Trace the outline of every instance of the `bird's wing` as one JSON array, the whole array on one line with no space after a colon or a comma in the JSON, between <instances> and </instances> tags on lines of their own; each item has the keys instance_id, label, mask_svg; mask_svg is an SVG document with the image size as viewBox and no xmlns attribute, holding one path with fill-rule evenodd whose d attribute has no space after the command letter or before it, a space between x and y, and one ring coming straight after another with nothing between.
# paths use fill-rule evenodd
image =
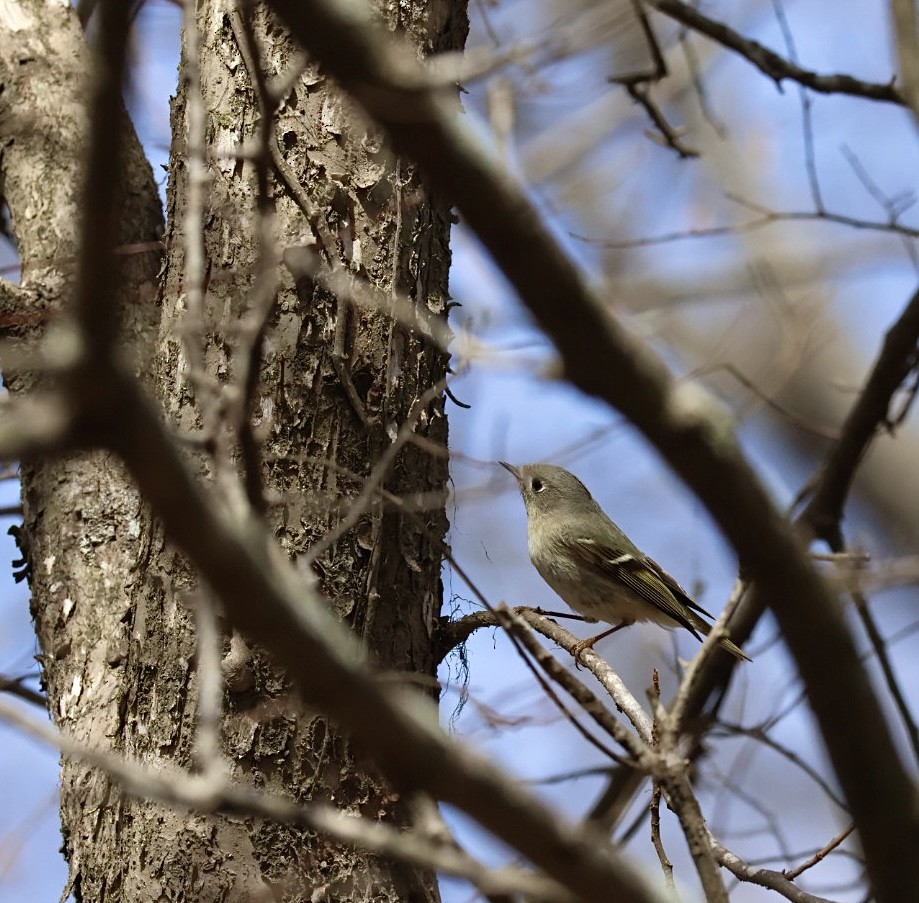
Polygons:
<instances>
[{"instance_id":1,"label":"bird's wing","mask_svg":"<svg viewBox=\"0 0 919 903\"><path fill-rule=\"evenodd\" d=\"M710 619L714 620L714 616L693 600L678 582L650 557L645 555L642 559L645 565L654 572L677 597L681 602L691 609L698 613L706 616Z\"/></svg>"},{"instance_id":2,"label":"bird's wing","mask_svg":"<svg viewBox=\"0 0 919 903\"><path fill-rule=\"evenodd\" d=\"M571 551L585 563L599 570L627 587L656 608L699 638L699 626L694 620L693 610L704 614L708 614L687 595L678 582L651 559L636 550L632 551L624 548L616 548L584 538L576 538L571 544Z\"/></svg>"}]
</instances>

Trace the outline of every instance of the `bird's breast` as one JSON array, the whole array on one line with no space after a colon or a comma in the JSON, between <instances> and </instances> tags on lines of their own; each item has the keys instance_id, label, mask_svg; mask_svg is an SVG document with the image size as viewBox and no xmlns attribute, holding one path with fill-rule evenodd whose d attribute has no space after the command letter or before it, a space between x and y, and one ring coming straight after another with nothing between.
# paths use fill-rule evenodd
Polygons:
<instances>
[{"instance_id":1,"label":"bird's breast","mask_svg":"<svg viewBox=\"0 0 919 903\"><path fill-rule=\"evenodd\" d=\"M570 543L564 542L564 533L543 533L540 542L530 542L529 549L532 562L543 579L573 610L590 620L600 620L611 623L654 621L666 627L675 627L675 622L624 584L617 581L613 576L592 568L573 556Z\"/></svg>"}]
</instances>

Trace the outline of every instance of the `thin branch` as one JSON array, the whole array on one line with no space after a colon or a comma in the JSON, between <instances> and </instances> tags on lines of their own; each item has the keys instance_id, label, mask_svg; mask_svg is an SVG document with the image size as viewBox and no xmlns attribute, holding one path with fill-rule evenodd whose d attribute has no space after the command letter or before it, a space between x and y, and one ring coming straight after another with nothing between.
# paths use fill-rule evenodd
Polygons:
<instances>
[{"instance_id":1,"label":"thin branch","mask_svg":"<svg viewBox=\"0 0 919 903\"><path fill-rule=\"evenodd\" d=\"M761 799L757 792L760 788L753 787L748 791L742 778L738 779L737 775L741 768L740 761L735 761L732 765L730 774L722 774L715 763L714 769L716 773L714 780L719 788L719 798L723 792L740 801L763 819L763 826L752 826L745 831L734 831L732 835L738 838L751 837L770 836L779 848L780 856L786 863L791 861L791 852L785 835L784 822L781 813L775 813L766 799ZM762 794L768 799L768 794ZM752 755L749 761L752 763Z\"/></svg>"},{"instance_id":2,"label":"thin branch","mask_svg":"<svg viewBox=\"0 0 919 903\"><path fill-rule=\"evenodd\" d=\"M667 854L663 844L660 829L660 814L661 786L659 782L655 780L650 805L650 826L652 843L657 854L664 876L666 886L672 891L676 890L673 873L673 865Z\"/></svg>"},{"instance_id":3,"label":"thin branch","mask_svg":"<svg viewBox=\"0 0 919 903\"><path fill-rule=\"evenodd\" d=\"M854 825L850 825L832 839L812 856L795 868L783 871L783 875L790 880L794 880L806 871L818 864L850 836L852 835L855 829Z\"/></svg>"},{"instance_id":4,"label":"thin branch","mask_svg":"<svg viewBox=\"0 0 919 903\"><path fill-rule=\"evenodd\" d=\"M906 239L919 238L919 228L914 228L898 222L868 220L831 212L826 210L777 212L769 210L761 205L729 195L729 198L759 213L756 219L730 225L681 230L633 239L611 241L577 233L569 233L573 238L611 250L626 250L660 245L687 240L729 236L758 230L777 223L822 221L863 230L900 234Z\"/></svg>"},{"instance_id":5,"label":"thin branch","mask_svg":"<svg viewBox=\"0 0 919 903\"><path fill-rule=\"evenodd\" d=\"M649 808L650 818L650 828L652 844L657 854L664 876L666 885L671 891L675 891L675 886L673 872L673 866L663 844L660 827L660 805L662 793L662 786L659 780L653 780L652 795ZM660 748L660 730L659 717L662 711L660 679L658 670L654 668L652 676L652 685L649 696L654 714L652 744L655 749Z\"/></svg>"},{"instance_id":6,"label":"thin branch","mask_svg":"<svg viewBox=\"0 0 919 903\"><path fill-rule=\"evenodd\" d=\"M820 774L817 770L802 758L798 753L771 737L762 726L749 727L724 721L718 721L718 727L729 735L744 736L757 741L777 753L798 768L817 785L826 796L830 800L844 812L850 811L847 804Z\"/></svg>"},{"instance_id":7,"label":"thin branch","mask_svg":"<svg viewBox=\"0 0 919 903\"><path fill-rule=\"evenodd\" d=\"M712 844L717 860L741 881L761 886L775 891L793 903L833 903L828 899L811 894L797 887L787 876L780 872L749 865L734 853L718 842L713 840Z\"/></svg>"},{"instance_id":8,"label":"thin branch","mask_svg":"<svg viewBox=\"0 0 919 903\"><path fill-rule=\"evenodd\" d=\"M539 617L530 612L517 613L505 607L498 607L495 613L499 622L510 632L517 637L547 675L567 692L594 721L629 752L638 767L650 773L658 769L655 758L646 742L629 731L618 721L604 704L569 670L563 667L535 638L528 614L534 619Z\"/></svg>"},{"instance_id":9,"label":"thin branch","mask_svg":"<svg viewBox=\"0 0 919 903\"><path fill-rule=\"evenodd\" d=\"M528 631L529 626L521 616L503 606L495 608L495 614L524 663L538 684L574 729L607 758L625 767L633 767L633 763L611 749L602 741L593 735L574 713L565 704L554 690L552 683L556 683L564 689L592 719L609 733L611 727L617 728L619 732L611 735L621 743L621 737L628 735L624 727L618 724L605 706L573 675L556 661L553 656L532 637Z\"/></svg>"},{"instance_id":10,"label":"thin branch","mask_svg":"<svg viewBox=\"0 0 919 903\"><path fill-rule=\"evenodd\" d=\"M591 648L581 654L580 663L595 676L608 692L618 710L628 717L641 738L647 743L651 740L652 725L648 715L608 663ZM437 644L442 657L451 649L463 642L477 629L502 626L496 610L472 613L456 621L441 622ZM535 630L571 654L580 639L547 617L542 610L522 607L515 610L515 614L522 618Z\"/></svg>"},{"instance_id":11,"label":"thin branch","mask_svg":"<svg viewBox=\"0 0 919 903\"><path fill-rule=\"evenodd\" d=\"M857 590L851 593L856 611L880 666L886 686L905 730L913 755L914 760L919 766L919 728L894 670L890 655L885 641L870 610L867 598Z\"/></svg>"},{"instance_id":12,"label":"thin branch","mask_svg":"<svg viewBox=\"0 0 919 903\"><path fill-rule=\"evenodd\" d=\"M915 194L910 191L894 197L888 197L873 180L855 153L848 146L844 145L840 149L843 156L849 164L853 172L872 198L888 215L888 222L895 227L900 226L900 216L915 204ZM915 244L907 234L901 232L902 244L915 269L919 270L919 255L916 250Z\"/></svg>"},{"instance_id":13,"label":"thin branch","mask_svg":"<svg viewBox=\"0 0 919 903\"><path fill-rule=\"evenodd\" d=\"M688 159L699 157L699 151L686 145L679 130L671 126L658 106L652 99L650 95L650 89L647 83L636 81L631 81L626 84L626 89L630 97L643 108L657 129L657 134L649 133L652 138L677 152L681 158Z\"/></svg>"},{"instance_id":14,"label":"thin branch","mask_svg":"<svg viewBox=\"0 0 919 903\"><path fill-rule=\"evenodd\" d=\"M679 736L684 729L687 716L687 708L703 668L719 647L719 641L727 635L726 627L749 587L745 581L738 579L722 612L706 637L697 653L686 668L677 693L668 711L661 713L661 728L664 742L676 748Z\"/></svg>"},{"instance_id":15,"label":"thin branch","mask_svg":"<svg viewBox=\"0 0 919 903\"><path fill-rule=\"evenodd\" d=\"M897 587L919 584L919 556L914 555L897 558L875 563L870 569L856 558L854 564L841 567L830 577L838 586L841 591L865 593L879 591ZM819 556L814 555L815 559L819 560ZM885 642L889 646L889 638ZM830 560L829 554L825 557Z\"/></svg>"},{"instance_id":16,"label":"thin branch","mask_svg":"<svg viewBox=\"0 0 919 903\"><path fill-rule=\"evenodd\" d=\"M797 520L811 528L818 539L831 540L838 527L857 466L874 437L887 420L892 401L897 391L919 360L919 290L917 290L895 323L889 328L868 379L842 427L840 440L830 452L821 469L813 494Z\"/></svg>"},{"instance_id":17,"label":"thin branch","mask_svg":"<svg viewBox=\"0 0 919 903\"><path fill-rule=\"evenodd\" d=\"M669 803L679 819L708 901L712 903L727 903L728 897L711 851L710 836L700 807L687 777L687 762L671 748L665 747L664 755L658 755L644 742L635 737L613 718L605 707L569 670L562 668L555 658L537 642L531 632L522 629L521 616L505 608L497 608L496 614L500 622L516 635L550 677L564 688L581 706L592 717L631 754L638 768L659 778L666 789ZM524 611L523 616L540 621L545 620L532 612Z\"/></svg>"},{"instance_id":18,"label":"thin branch","mask_svg":"<svg viewBox=\"0 0 919 903\"><path fill-rule=\"evenodd\" d=\"M253 6L248 3L241 13L237 10L230 11L230 21L253 85L259 110L259 118L256 135L258 149L255 158L257 190L257 220L258 254L255 278L237 340L238 372L236 376L240 389L235 398L235 422L233 426L238 434L243 463L247 498L254 509L261 513L266 507L264 492L260 443L256 437L253 421L258 400L258 384L263 356L265 337L276 300L278 283L277 266L280 258L274 226L274 201L269 192L268 177L272 146L277 147L272 133L274 122L271 112L271 101L251 19Z\"/></svg>"},{"instance_id":19,"label":"thin branch","mask_svg":"<svg viewBox=\"0 0 919 903\"><path fill-rule=\"evenodd\" d=\"M731 363L724 362L699 368L690 373L687 378L699 378L718 371L724 371L747 389L769 407L777 414L794 426L819 438L829 440L836 440L840 437L837 430L813 424L801 417L788 410L763 390Z\"/></svg>"},{"instance_id":20,"label":"thin branch","mask_svg":"<svg viewBox=\"0 0 919 903\"><path fill-rule=\"evenodd\" d=\"M699 33L736 52L781 86L781 82L787 79L798 83L819 93L849 95L862 98L906 105L906 100L891 82L886 84L864 81L845 74L824 75L803 68L788 60L754 40L746 38L738 32L721 22L704 15L698 9L678 0L643 0L651 7Z\"/></svg>"},{"instance_id":21,"label":"thin branch","mask_svg":"<svg viewBox=\"0 0 919 903\"><path fill-rule=\"evenodd\" d=\"M550 700L581 735L608 758L631 770L633 766L595 737L568 708L555 691L549 681L538 669L537 664L548 677L561 685L602 727L607 728L611 722L607 710L579 680L560 666L551 655L530 637L526 631L527 625L541 632L548 623L542 612L524 607L511 612L503 606L494 607L454 559L451 552L445 548L445 556L487 610L484 614L492 627L503 627L523 663ZM488 626L485 621L473 616L455 622L462 628L457 632L467 638L471 632L463 630L465 620L480 626ZM576 638L565 632L573 647ZM637 706L623 684L624 693ZM435 648L444 646L436 638Z\"/></svg>"},{"instance_id":22,"label":"thin branch","mask_svg":"<svg viewBox=\"0 0 919 903\"><path fill-rule=\"evenodd\" d=\"M817 212L824 211L824 206L816 161L812 108L812 101L807 89L799 84L798 89L801 108L805 166L812 199ZM773 0L773 6L778 24L782 33L790 60L793 65L798 65L797 51L792 31L786 17L782 0Z\"/></svg>"},{"instance_id":23,"label":"thin branch","mask_svg":"<svg viewBox=\"0 0 919 903\"><path fill-rule=\"evenodd\" d=\"M729 903L728 894L715 852L715 847L699 803L689 779L688 761L672 752L667 755L671 765L662 779L669 805L679 820L682 829L701 884L705 893L706 903Z\"/></svg>"},{"instance_id":24,"label":"thin branch","mask_svg":"<svg viewBox=\"0 0 919 903\"><path fill-rule=\"evenodd\" d=\"M24 685L25 676L14 677L10 677L0 674L0 692L16 696L43 709L47 709L47 698L42 694Z\"/></svg>"},{"instance_id":25,"label":"thin branch","mask_svg":"<svg viewBox=\"0 0 919 903\"><path fill-rule=\"evenodd\" d=\"M689 39L690 31L685 27L679 30L678 39L685 58L690 80L697 97L703 117L722 140L728 138L728 131L722 120L715 113L711 105L708 94L702 79L699 56L693 44Z\"/></svg>"},{"instance_id":26,"label":"thin branch","mask_svg":"<svg viewBox=\"0 0 919 903\"><path fill-rule=\"evenodd\" d=\"M418 423L426 412L429 404L442 394L448 383L449 378L445 377L424 391L420 397L415 400L408 415L390 444L380 456L371 473L364 479L360 495L350 504L347 514L337 525L322 536L308 551L302 558L302 566L308 567L330 548L346 533L353 528L379 495L380 488L386 477L398 454L414 433Z\"/></svg>"},{"instance_id":27,"label":"thin branch","mask_svg":"<svg viewBox=\"0 0 919 903\"><path fill-rule=\"evenodd\" d=\"M294 824L322 833L341 843L468 880L483 891L492 894L522 893L561 903L571 903L577 898L563 886L542 876L513 868L489 869L455 846L428 838L418 831L410 831L339 810L332 806L313 802L304 804L290 798L267 793L260 789L228 781L219 772L197 777L175 768L159 768L155 771L105 750L90 748L46 724L24 716L17 708L0 699L0 718L32 736L60 749L63 754L99 769L121 785L127 793L136 797L205 812L218 812L230 815L254 815L276 821Z\"/></svg>"}]
</instances>

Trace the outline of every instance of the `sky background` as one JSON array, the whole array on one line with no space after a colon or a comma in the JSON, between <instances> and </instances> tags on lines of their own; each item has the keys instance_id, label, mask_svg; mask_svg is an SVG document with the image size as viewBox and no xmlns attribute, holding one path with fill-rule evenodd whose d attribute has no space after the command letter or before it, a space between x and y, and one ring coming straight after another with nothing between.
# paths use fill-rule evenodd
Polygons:
<instances>
[{"instance_id":1,"label":"sky background","mask_svg":"<svg viewBox=\"0 0 919 903\"><path fill-rule=\"evenodd\" d=\"M516 101L516 127L506 154L509 165L527 184L564 243L596 279L605 281L611 303L628 327L651 342L680 375L727 358L749 364L767 390L809 410L822 425L837 426L883 335L915 287L917 267L899 236L822 222L785 223L721 238L687 240L643 249L615 250L575 237L620 241L753 219L727 192L776 210L812 211L799 91L791 84L782 92L743 61L722 53L703 69L706 97L723 134L704 120L673 55L675 89L660 88L669 112L704 156L688 162L647 137L648 119L606 77L641 62L644 53L626 14L580 28L580 6L503 0L495 5L473 4L470 47L502 46L536 40L536 64L507 67L487 82L471 82L463 103L486 132L502 86ZM497 353L454 380L453 394L472 408L449 407L453 490L449 511L453 552L491 602L563 607L528 562L524 508L512 478L494 462L552 461L574 471L618 524L713 612L720 611L736 577L736 561L700 505L618 413L543 375L553 352L463 224L454 231L453 324L489 343ZM445 716L453 729L526 780L537 781L602 764L597 753L563 723L498 631L479 631L468 644L470 702L456 715L463 679L455 658L443 668ZM777 756L746 740L721 740L698 776L702 801L716 834L741 855L812 851L846 826L845 818L817 787ZM821 96L813 102L814 160L826 209L876 221L887 217L850 163L854 154L881 193L911 198L919 157L915 131L904 110L863 101ZM0 725L0 901L57 901L67 876L58 852L57 755ZM887 82L893 71L885 5L843 2L800 1L784 4L799 58L809 68ZM129 108L163 187L169 141L168 98L176 86L179 10L155 0L140 8ZM710 385L735 412L743 445L779 504L786 507L813 472L821 445L795 430L726 378ZM741 668L726 708L727 718L750 725L781 709L798 694L793 668L767 616L748 648L756 662ZM641 700L657 666L667 694L675 686L674 655L691 656L694 642L651 625L620 632L598 647ZM891 518L886 497L866 482L846 521L849 539L879 557L915 552L915 535ZM0 594L0 673L35 670L27 588L10 581ZM784 54L786 43L772 3L709 3L705 10ZM780 722L773 735L829 774L809 716L800 706ZM534 787L573 818L585 813L604 782L596 776ZM845 901L860 898L845 886L857 872L851 860L839 854L813 872L808 889ZM886 636L909 628L915 616L915 589L879 594L876 611ZM460 817L450 816L462 839L488 861L502 861L504 852ZM444 607L461 614L476 609L470 589L447 568ZM919 687L919 675L908 636L892 650L903 686ZM682 840L665 814L664 839L679 874L691 876ZM657 870L645 824L629 846L631 856ZM590 44L570 59L544 65L545 55L564 39ZM469 886L447 880L443 897L450 903L473 899ZM778 898L746 884L731 895L739 903ZM763 792L779 824L742 797ZM17 486L0 483L0 505L16 503ZM19 557L10 537L1 536L0 561ZM915 490L906 470L891 472L903 494ZM662 42L669 47L675 30L655 19ZM912 426L899 441L911 449L916 437ZM647 792L633 805L633 815L647 804ZM703 59L713 48L697 43Z\"/></svg>"}]
</instances>

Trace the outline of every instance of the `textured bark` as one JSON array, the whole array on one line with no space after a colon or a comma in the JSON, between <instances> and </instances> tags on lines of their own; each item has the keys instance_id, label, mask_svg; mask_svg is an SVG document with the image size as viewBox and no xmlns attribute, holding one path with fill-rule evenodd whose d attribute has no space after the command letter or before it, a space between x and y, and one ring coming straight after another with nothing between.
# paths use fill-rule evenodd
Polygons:
<instances>
[{"instance_id":1,"label":"textured bark","mask_svg":"<svg viewBox=\"0 0 919 903\"><path fill-rule=\"evenodd\" d=\"M88 745L122 747L121 731L126 713L128 632L125 620L140 573L136 570L141 501L118 462L107 453L91 452L58 460L22 463L23 528L21 537L30 571L31 602L51 714L58 727ZM5 293L2 324L4 335L32 348L42 339L73 291L81 216L87 127L85 104L91 63L75 14L69 5L30 2L5 5L0 23L0 61L4 91L0 95L3 188L22 261L21 289ZM126 148L120 182L124 200L118 239L125 245L152 241L154 245L119 257L125 346L133 356L138 374L147 370L157 333L156 277L160 257L155 245L162 232L162 213L153 175L125 114ZM105 885L118 852L119 794L100 773L68 760L62 761L61 810L65 852L70 861L72 890L81 899L81 875L95 876L82 899L106 899ZM48 386L52 379L40 373L4 373L14 394Z\"/></svg>"},{"instance_id":2,"label":"textured bark","mask_svg":"<svg viewBox=\"0 0 919 903\"><path fill-rule=\"evenodd\" d=\"M445 356L380 314L356 313L347 331L348 371L372 425L367 430L346 397L331 358L338 304L332 296L284 271L268 334L254 409L264 448L266 490L277 501L267 515L285 552L300 555L338 521L337 501L356 492L419 396L445 374ZM413 171L393 159L315 67L309 67L282 106L273 134L303 188L339 243L336 254L384 290L393 287L414 297L425 316L445 316L447 298L449 211L427 198ZM192 899L249 899L258 885L271 890L268 899L437 900L435 878L330 843L306 832L249 819L206 818L145 808L134 821L138 835L154 832L169 858L134 870L138 899L168 882ZM225 154L254 143L258 119L254 93L227 5L201 8L202 87L207 113L207 146L225 153L209 155L211 182L205 213L207 262L205 373L234 384L239 366L234 329L247 312L258 267L256 167ZM424 514L424 524L376 509L317 563L321 587L339 614L362 636L381 667L434 675L430 635L439 612L441 547L446 525L442 509ZM400 802L379 778L365 770L348 743L322 716L301 708L285 679L256 648L246 666L251 677L227 697L223 744L238 778L275 790L327 801L368 816L402 819ZM129 749L141 758L190 760L195 696L193 625L182 595L194 584L175 554L161 547L155 525L150 525L152 549L142 623L133 630L144 667L138 669L126 732ZM187 96L183 88L175 101L168 244L158 375L162 403L185 433L208 426L203 396L190 375L177 325L183 321ZM447 462L407 446L388 476L385 487L398 494L444 488ZM279 183L272 184L280 251L313 241L304 212ZM254 28L268 78L282 77L296 61L294 49L275 24L259 15ZM446 421L441 398L431 405L418 431L444 447ZM202 455L196 464L207 472L213 463Z\"/></svg>"},{"instance_id":3,"label":"textured bark","mask_svg":"<svg viewBox=\"0 0 919 903\"><path fill-rule=\"evenodd\" d=\"M198 685L193 606L200 596L195 579L110 456L94 453L23 468L24 536L49 702L57 725L91 744L111 747L145 763L192 764ZM347 311L346 366L370 424L362 423L343 389L331 353L339 302L312 283L284 271L266 333L253 411L263 456L268 519L283 549L294 558L333 526L424 391L444 376L446 354L380 312ZM81 900L437 900L435 877L340 847L307 832L254 820L180 812L129 797L98 772L64 762L61 809L73 893ZM24 265L23 290L4 292L7 334L34 341L51 311L69 296L78 235L87 53L69 7L23 5L30 48L15 22L0 20L4 91L1 95L4 182ZM308 66L277 111L272 134L337 244L333 250L354 273L415 299L420 317L446 318L450 210L429 195L410 164L394 158L315 66ZM207 264L204 369L217 386L233 384L238 375L237 325L248 309L258 264L255 166L233 155L253 142L258 120L254 90L230 21L234 4L215 4L199 10L210 182L204 220ZM301 706L285 678L257 648L236 671L243 643L225 634L227 686L221 747L237 779L304 799L322 799L366 816L405 821L407 808L325 718ZM320 585L339 615L362 637L381 669L433 676L432 632L441 608L440 560L447 525L442 505L411 517L376 506L316 563ZM175 101L166 267L156 283L157 254L124 257L125 339L180 435L214 438L183 348L187 98L183 83ZM392 28L405 29L421 54L461 47L466 31L465 9L445 2L404 4L382 11ZM125 160L123 242L149 241L161 232L155 185L135 139ZM383 485L392 493L444 493L447 461L409 444L400 452ZM304 212L271 172L278 252L313 242ZM285 75L296 62L296 49L280 27L259 12L253 25L268 78ZM445 447L447 424L440 396L418 417L418 433ZM209 441L189 461L217 488ZM32 388L33 378L21 377L13 389Z\"/></svg>"}]
</instances>

